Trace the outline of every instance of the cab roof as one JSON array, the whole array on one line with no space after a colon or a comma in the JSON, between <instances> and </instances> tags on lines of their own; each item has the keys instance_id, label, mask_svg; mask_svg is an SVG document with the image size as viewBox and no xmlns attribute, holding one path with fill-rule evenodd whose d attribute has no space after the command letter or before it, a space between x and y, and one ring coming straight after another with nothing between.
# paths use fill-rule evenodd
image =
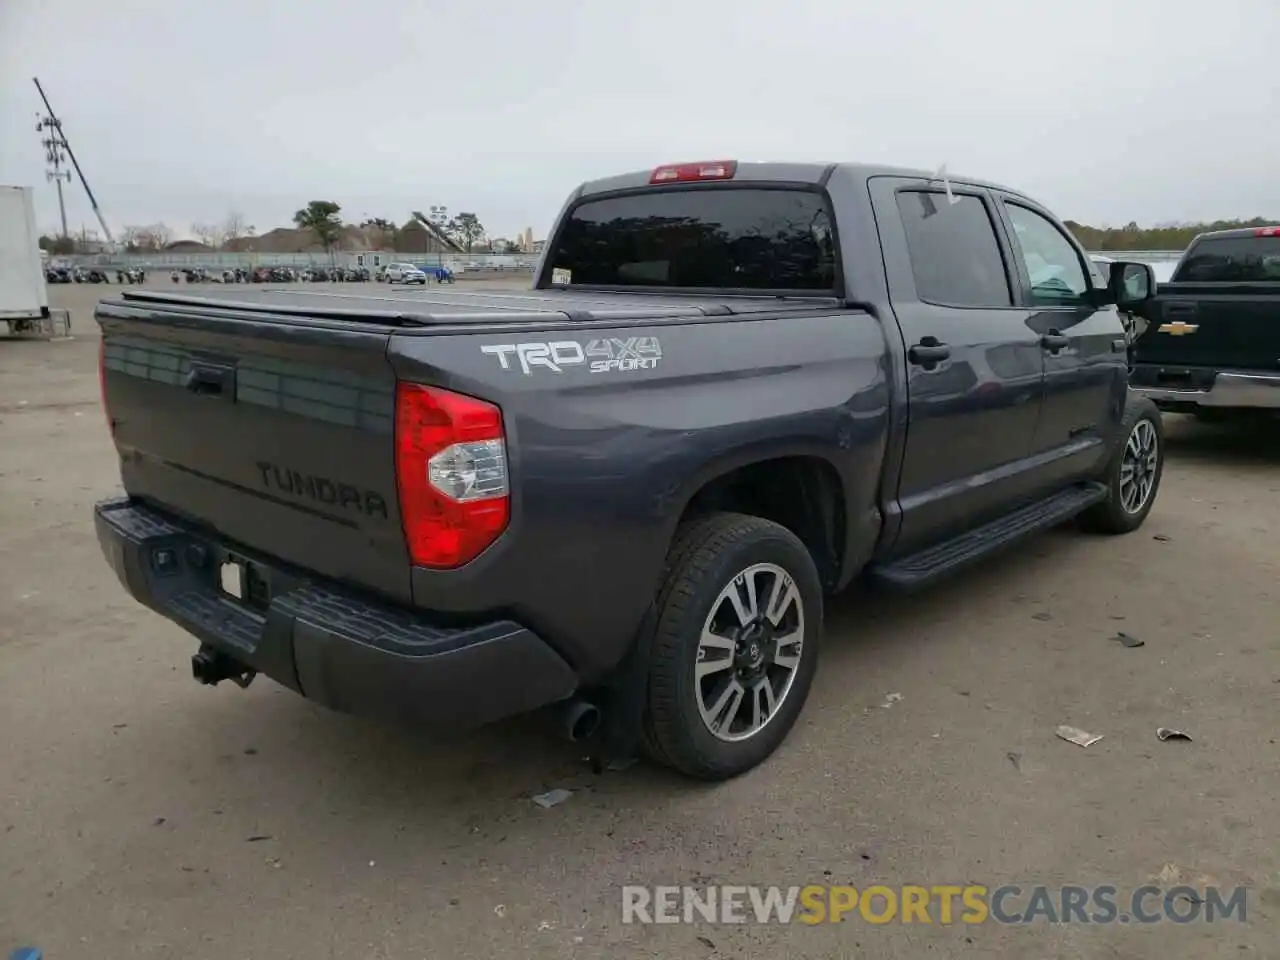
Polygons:
<instances>
[{"instance_id":1,"label":"cab roof","mask_svg":"<svg viewBox=\"0 0 1280 960\"><path fill-rule=\"evenodd\" d=\"M715 178L721 182L736 182L823 184L835 175L857 181L881 176L920 180L928 183L942 184L941 172L884 165L844 162L732 161L736 168L730 178ZM655 167L588 181L580 186L577 198L651 186L662 188L666 183L652 183ZM947 172L946 179L953 183L994 189L1030 199L1021 191L993 182Z\"/></svg>"}]
</instances>

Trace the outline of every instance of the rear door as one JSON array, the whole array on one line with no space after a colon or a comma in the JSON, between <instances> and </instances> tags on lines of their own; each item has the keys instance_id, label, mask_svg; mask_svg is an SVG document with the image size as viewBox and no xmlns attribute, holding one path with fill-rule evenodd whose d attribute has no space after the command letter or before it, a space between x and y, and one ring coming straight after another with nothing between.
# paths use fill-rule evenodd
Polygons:
<instances>
[{"instance_id":1,"label":"rear door","mask_svg":"<svg viewBox=\"0 0 1280 960\"><path fill-rule=\"evenodd\" d=\"M245 548L401 600L409 600L409 564L398 510L393 445L395 376L384 354L390 330L231 313L210 308L102 304L97 315L103 330L103 393L120 457L123 486L130 495L209 528Z\"/></svg>"},{"instance_id":2,"label":"rear door","mask_svg":"<svg viewBox=\"0 0 1280 960\"><path fill-rule=\"evenodd\" d=\"M1027 493L1030 452L1042 394L1043 368L1039 336L1025 324L1025 311L1015 303L1012 255L998 222L993 199L985 189L953 184L950 193L912 180L873 178L871 185L894 309L904 338L908 359L909 421L898 492L903 520L895 551L908 552L1002 511Z\"/></svg>"},{"instance_id":3,"label":"rear door","mask_svg":"<svg viewBox=\"0 0 1280 960\"><path fill-rule=\"evenodd\" d=\"M1128 356L1124 322L1114 306L1096 307L1089 258L1067 231L1049 212L1021 197L999 194L1001 215L1014 253L1023 323L1039 343L1045 363L1045 392L1031 452L1041 461L1038 471L1041 484L1048 487L1090 472L1120 425L1127 390Z\"/></svg>"}]
</instances>

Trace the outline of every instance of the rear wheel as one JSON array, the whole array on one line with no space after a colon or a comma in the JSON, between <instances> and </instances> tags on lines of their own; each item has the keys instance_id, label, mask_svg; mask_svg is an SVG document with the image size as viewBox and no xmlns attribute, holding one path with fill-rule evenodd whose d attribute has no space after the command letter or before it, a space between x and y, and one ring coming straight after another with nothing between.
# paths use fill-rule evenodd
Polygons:
<instances>
[{"instance_id":1,"label":"rear wheel","mask_svg":"<svg viewBox=\"0 0 1280 960\"><path fill-rule=\"evenodd\" d=\"M760 518L735 514L718 514L682 525L669 556L667 577L660 593L649 670L645 734L647 749L654 758L687 775L706 780L725 780L757 766L782 743L802 710L815 673L822 622L822 590L814 563L806 547L787 528Z\"/></svg>"},{"instance_id":2,"label":"rear wheel","mask_svg":"<svg viewBox=\"0 0 1280 960\"><path fill-rule=\"evenodd\" d=\"M1091 508L1081 516L1082 527L1094 532L1112 534L1129 533L1142 525L1153 506L1161 480L1164 462L1163 427L1160 412L1149 399L1131 395L1127 403L1120 436L1121 440L1109 461L1103 480L1108 486L1109 494L1107 500Z\"/></svg>"}]
</instances>

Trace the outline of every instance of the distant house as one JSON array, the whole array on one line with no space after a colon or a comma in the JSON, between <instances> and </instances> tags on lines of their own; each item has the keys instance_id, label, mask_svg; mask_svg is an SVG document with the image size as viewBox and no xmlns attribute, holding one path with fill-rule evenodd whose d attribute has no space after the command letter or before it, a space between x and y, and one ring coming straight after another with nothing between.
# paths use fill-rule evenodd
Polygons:
<instances>
[{"instance_id":1,"label":"distant house","mask_svg":"<svg viewBox=\"0 0 1280 960\"><path fill-rule=\"evenodd\" d=\"M164 252L179 253L206 253L213 252L213 248L203 243L193 240L180 240L170 243L164 247Z\"/></svg>"}]
</instances>

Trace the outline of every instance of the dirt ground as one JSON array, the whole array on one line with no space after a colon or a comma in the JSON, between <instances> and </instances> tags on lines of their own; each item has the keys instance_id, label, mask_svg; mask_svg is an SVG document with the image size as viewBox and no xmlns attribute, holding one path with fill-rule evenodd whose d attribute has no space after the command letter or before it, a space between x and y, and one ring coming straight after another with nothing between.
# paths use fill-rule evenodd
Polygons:
<instances>
[{"instance_id":1,"label":"dirt ground","mask_svg":"<svg viewBox=\"0 0 1280 960\"><path fill-rule=\"evenodd\" d=\"M594 777L574 751L525 718L449 741L330 713L263 679L248 689L198 687L189 677L190 637L127 597L98 552L90 505L119 488L116 462L99 407L93 306L101 287L51 287L53 303L73 309L72 341L0 343L0 956L22 943L43 947L46 958L212 958L637 957L670 958L901 957L1104 958L1277 956L1280 880L1277 696L1279 690L1280 432L1222 431L1169 417L1169 460L1157 506L1141 532L1114 540L1058 531L940 589L906 600L855 592L832 603L819 677L801 721L783 750L756 772L723 786L695 786L647 766ZM623 925L621 884L854 884L1114 885L1124 893L1153 879L1248 886L1247 922L1080 925L871 925L855 915L839 926ZM1060 723L1105 735L1087 750L1054 737ZM575 791L566 803L544 810L529 798L554 786ZM1194 742L1157 741L1160 725L1188 731ZM1146 642L1132 649L1112 640L1120 629Z\"/></svg>"}]
</instances>

